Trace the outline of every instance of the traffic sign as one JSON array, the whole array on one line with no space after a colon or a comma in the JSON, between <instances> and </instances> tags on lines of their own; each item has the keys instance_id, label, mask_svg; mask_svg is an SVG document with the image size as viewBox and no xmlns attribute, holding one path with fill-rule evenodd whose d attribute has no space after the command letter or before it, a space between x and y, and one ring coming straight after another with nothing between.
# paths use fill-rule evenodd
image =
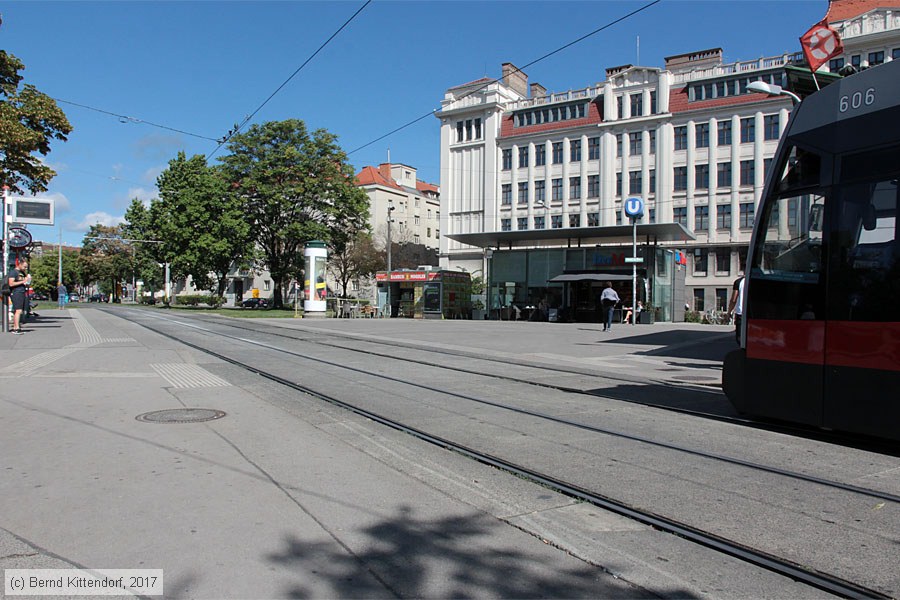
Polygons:
<instances>
[{"instance_id":1,"label":"traffic sign","mask_svg":"<svg viewBox=\"0 0 900 600\"><path fill-rule=\"evenodd\" d=\"M8 231L9 238L8 239L10 248L19 249L26 248L32 241L32 237L29 231L23 228L11 227Z\"/></svg>"},{"instance_id":2,"label":"traffic sign","mask_svg":"<svg viewBox=\"0 0 900 600\"><path fill-rule=\"evenodd\" d=\"M637 197L629 197L624 203L624 210L626 215L631 218L637 218L643 215L644 206L641 198Z\"/></svg>"},{"instance_id":3,"label":"traffic sign","mask_svg":"<svg viewBox=\"0 0 900 600\"><path fill-rule=\"evenodd\" d=\"M626 264L637 263L643 263L643 258L641 257L625 257L624 261Z\"/></svg>"}]
</instances>

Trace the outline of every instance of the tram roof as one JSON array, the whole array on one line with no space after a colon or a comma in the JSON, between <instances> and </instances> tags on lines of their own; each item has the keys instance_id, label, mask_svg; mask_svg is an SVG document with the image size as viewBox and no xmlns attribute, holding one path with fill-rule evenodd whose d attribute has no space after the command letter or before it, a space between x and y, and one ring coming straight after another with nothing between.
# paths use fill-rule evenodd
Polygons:
<instances>
[{"instance_id":1,"label":"tram roof","mask_svg":"<svg viewBox=\"0 0 900 600\"><path fill-rule=\"evenodd\" d=\"M447 238L476 247L508 249L541 246L545 247L573 245L586 246L601 244L628 244L632 243L633 229L632 224L612 226L529 230L521 231L503 231L457 234L448 234ZM637 236L640 242L675 242L696 240L694 233L678 223L637 224Z\"/></svg>"}]
</instances>

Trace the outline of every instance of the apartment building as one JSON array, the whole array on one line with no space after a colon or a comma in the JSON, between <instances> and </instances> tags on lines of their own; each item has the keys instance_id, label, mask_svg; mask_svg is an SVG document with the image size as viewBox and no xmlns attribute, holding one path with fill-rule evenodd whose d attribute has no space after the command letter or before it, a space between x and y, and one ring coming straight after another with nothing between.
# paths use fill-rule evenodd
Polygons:
<instances>
[{"instance_id":1,"label":"apartment building","mask_svg":"<svg viewBox=\"0 0 900 600\"><path fill-rule=\"evenodd\" d=\"M733 280L743 270L757 206L781 134L793 108L789 97L751 93L747 84L759 80L787 87L807 68L801 52L725 64L721 47L665 57L663 68L626 64L606 69L603 82L562 93L550 93L509 62L503 65L500 80L482 79L447 89L438 115L441 125L441 184L445 234L441 240L441 267L488 271L490 262L516 246L569 247L620 241L623 225L629 223L622 210L623 200L638 195L646 206L640 226L678 224L692 235L660 237L660 244L686 252L685 299L694 310L725 308ZM888 8L874 0L833 0L827 19L843 37L845 52L823 69L836 71L848 64L861 68L897 58L900 51L900 7ZM492 286L515 284L517 301L548 292L547 281L570 266L569 254L562 254L536 269L526 259L517 273L507 260L502 270L503 283L492 277ZM787 224L801 220L800 205L792 207ZM588 256L574 267L591 267ZM798 46L797 40L785 40L785 46Z\"/></svg>"},{"instance_id":2,"label":"apartment building","mask_svg":"<svg viewBox=\"0 0 900 600\"><path fill-rule=\"evenodd\" d=\"M438 186L417 179L417 170L407 165L396 163L383 163L375 167L365 166L356 177L358 186L365 190L370 200L370 213L369 224L378 244L385 243L389 207L393 205L392 241L396 243L417 243L435 249L439 248L440 232L440 190Z\"/></svg>"}]
</instances>

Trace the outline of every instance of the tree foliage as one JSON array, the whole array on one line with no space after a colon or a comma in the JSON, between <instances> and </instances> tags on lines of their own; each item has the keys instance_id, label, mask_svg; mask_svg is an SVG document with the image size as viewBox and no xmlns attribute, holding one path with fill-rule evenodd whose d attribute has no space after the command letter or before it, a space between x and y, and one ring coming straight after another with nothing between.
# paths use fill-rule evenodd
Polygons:
<instances>
[{"instance_id":1,"label":"tree foliage","mask_svg":"<svg viewBox=\"0 0 900 600\"><path fill-rule=\"evenodd\" d=\"M128 239L127 243L131 248L136 278L143 282L143 288L148 291L154 292L164 287L164 270L160 263L164 262L162 246L157 242L156 232L152 224L150 212L143 202L138 199L134 199L125 214L125 221L120 227L122 237Z\"/></svg>"},{"instance_id":2,"label":"tree foliage","mask_svg":"<svg viewBox=\"0 0 900 600\"><path fill-rule=\"evenodd\" d=\"M57 250L39 257L33 257L29 264L29 272L32 276L32 288L37 292L48 294L53 294L58 286L60 257ZM71 292L75 285L81 282L79 256L79 250L62 249L62 272L63 282Z\"/></svg>"},{"instance_id":3,"label":"tree foliage","mask_svg":"<svg viewBox=\"0 0 900 600\"><path fill-rule=\"evenodd\" d=\"M290 278L298 278L303 266L303 247L306 242L318 239L331 242L332 232L340 226L349 230L363 230L367 219L369 203L365 192L355 186L353 168L346 161L346 155L337 144L335 136L322 129L309 133L303 121L293 119L256 125L232 137L229 146L231 154L222 158L225 176L250 222L255 240L264 255L266 264L274 280L274 304L276 308L283 307L283 291Z\"/></svg>"},{"instance_id":4,"label":"tree foliage","mask_svg":"<svg viewBox=\"0 0 900 600\"><path fill-rule=\"evenodd\" d=\"M96 224L91 226L84 239L79 260L82 277L89 282L100 282L101 291L114 295L117 294L119 283L131 278L133 271L132 247L122 240L123 236L120 226L107 226Z\"/></svg>"},{"instance_id":5,"label":"tree foliage","mask_svg":"<svg viewBox=\"0 0 900 600\"><path fill-rule=\"evenodd\" d=\"M11 193L20 194L27 190L34 194L46 191L50 180L57 174L42 161L38 155L45 156L50 152L50 144L53 139L65 141L72 128L65 115L52 98L42 93L30 84L21 85L23 78L18 72L24 69L24 64L13 55L0 50L0 184L9 186Z\"/></svg>"},{"instance_id":6,"label":"tree foliage","mask_svg":"<svg viewBox=\"0 0 900 600\"><path fill-rule=\"evenodd\" d=\"M351 281L372 276L376 271L385 269L385 259L384 254L376 249L372 237L364 231L360 231L346 243L342 236L338 237L339 243L330 245L329 250L329 270L339 285L342 297L347 297L348 288Z\"/></svg>"},{"instance_id":7,"label":"tree foliage","mask_svg":"<svg viewBox=\"0 0 900 600\"><path fill-rule=\"evenodd\" d=\"M207 166L204 156L196 155L189 159L181 151L159 177L157 183L160 194L159 200L152 202L149 213L150 233L161 242L162 258L170 263L172 275L179 278L190 276L198 289L208 289L220 296L224 294L228 280L228 274L234 264L252 256L250 225L242 209L239 197L228 192L221 168Z\"/></svg>"}]
</instances>

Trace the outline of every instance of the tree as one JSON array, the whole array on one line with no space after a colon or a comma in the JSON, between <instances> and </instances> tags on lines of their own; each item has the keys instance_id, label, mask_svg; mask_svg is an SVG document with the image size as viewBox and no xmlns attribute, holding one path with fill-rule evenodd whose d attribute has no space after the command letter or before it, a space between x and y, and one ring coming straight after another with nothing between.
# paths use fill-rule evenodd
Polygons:
<instances>
[{"instance_id":1,"label":"tree","mask_svg":"<svg viewBox=\"0 0 900 600\"><path fill-rule=\"evenodd\" d=\"M369 203L366 193L355 186L354 171L333 135L322 129L309 133L301 120L290 120L254 125L244 133L233 136L229 144L231 154L222 158L226 178L251 224L255 240L261 250L274 282L274 307L283 307L283 292L289 280L298 276L303 267L302 247L306 242L318 239L330 243L333 231L339 227L362 230L368 217Z\"/></svg>"},{"instance_id":2,"label":"tree","mask_svg":"<svg viewBox=\"0 0 900 600\"><path fill-rule=\"evenodd\" d=\"M346 243L343 237L339 237L340 243L330 245L329 254L329 270L340 286L341 296L346 297L350 282L362 278L371 276L377 271L385 268L384 255L376 249L371 236L365 232L360 232Z\"/></svg>"},{"instance_id":3,"label":"tree","mask_svg":"<svg viewBox=\"0 0 900 600\"><path fill-rule=\"evenodd\" d=\"M46 191L49 182L57 174L41 160L35 153L45 156L50 152L50 142L54 139L65 141L72 128L63 112L50 97L40 92L32 85L26 84L19 89L23 78L18 72L24 69L24 64L13 55L0 50L0 184L9 186L11 193L22 194L26 189L33 194Z\"/></svg>"},{"instance_id":4,"label":"tree","mask_svg":"<svg viewBox=\"0 0 900 600\"><path fill-rule=\"evenodd\" d=\"M84 239L79 260L83 280L89 283L98 282L102 291L106 292L118 299L119 283L131 275L132 265L131 248L123 241L120 226L107 226L96 224L91 226Z\"/></svg>"},{"instance_id":5,"label":"tree","mask_svg":"<svg viewBox=\"0 0 900 600\"><path fill-rule=\"evenodd\" d=\"M123 238L130 240L126 243L130 246L132 258L132 270L135 276L143 282L144 288L152 293L162 288L165 284L163 268L159 264L164 262L163 251L159 242L157 233L153 227L150 212L141 200L134 199L125 214L125 221L120 227Z\"/></svg>"},{"instance_id":6,"label":"tree","mask_svg":"<svg viewBox=\"0 0 900 600\"><path fill-rule=\"evenodd\" d=\"M252 256L251 228L238 196L228 193L221 167L209 167L201 154L188 159L182 151L156 180L161 198L151 203L150 214L151 228L156 239L163 240L162 249L166 260L171 263L172 274L178 277L191 277L195 286L200 289L213 289L218 296L224 295L228 281L228 274L234 264Z\"/></svg>"},{"instance_id":7,"label":"tree","mask_svg":"<svg viewBox=\"0 0 900 600\"><path fill-rule=\"evenodd\" d=\"M58 251L53 251L42 256L31 258L29 265L29 272L32 276L32 288L37 292L48 294L54 294L58 286L59 270L59 258ZM74 285L81 281L78 257L80 251L63 249L62 254L62 270L63 282L71 292L74 288Z\"/></svg>"}]
</instances>

